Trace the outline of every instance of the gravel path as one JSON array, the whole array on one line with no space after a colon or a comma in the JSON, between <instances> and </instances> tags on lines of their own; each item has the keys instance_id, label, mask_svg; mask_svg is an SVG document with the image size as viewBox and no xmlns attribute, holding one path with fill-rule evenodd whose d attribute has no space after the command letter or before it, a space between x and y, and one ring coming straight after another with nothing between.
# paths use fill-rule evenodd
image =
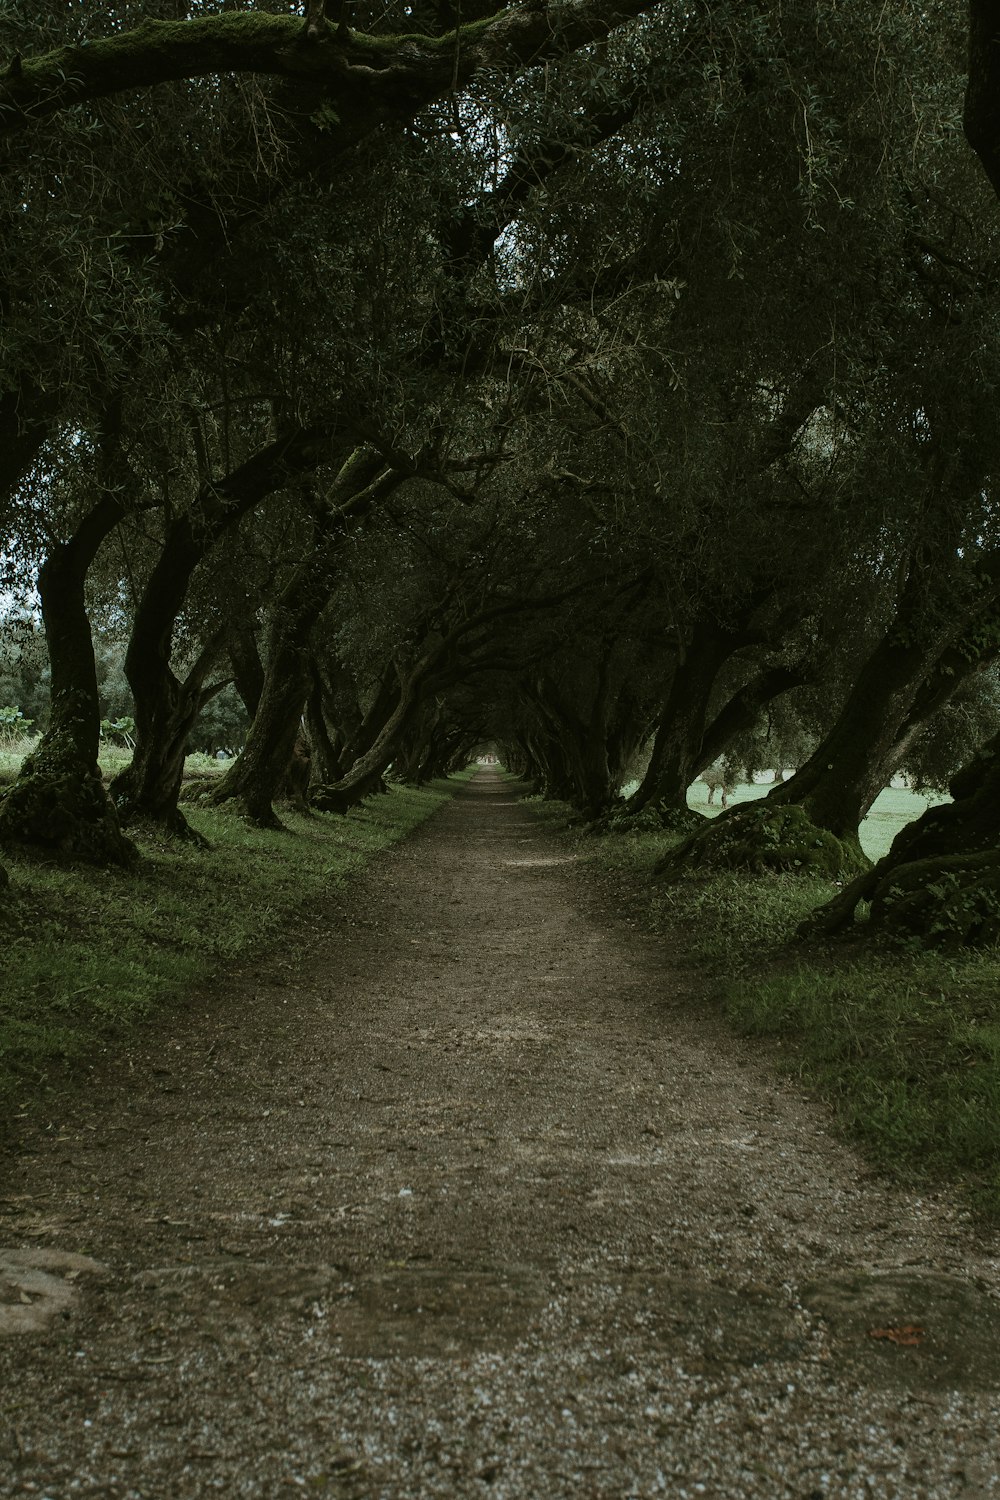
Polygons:
<instances>
[{"instance_id":1,"label":"gravel path","mask_svg":"<svg viewBox=\"0 0 1000 1500\"><path fill-rule=\"evenodd\" d=\"M49 1132L26 1142L0 1183L0 1495L150 1497L326 1495L336 1497L625 1500L629 1497L935 1497L1000 1495L1000 1305L996 1246L981 1239L956 1204L891 1190L828 1133L827 1118L699 1007L664 946L600 912L595 886L494 773L485 772L368 875L325 937L297 960L276 959L189 1010ZM925 1330L915 1347L870 1335L911 1325Z\"/></svg>"}]
</instances>

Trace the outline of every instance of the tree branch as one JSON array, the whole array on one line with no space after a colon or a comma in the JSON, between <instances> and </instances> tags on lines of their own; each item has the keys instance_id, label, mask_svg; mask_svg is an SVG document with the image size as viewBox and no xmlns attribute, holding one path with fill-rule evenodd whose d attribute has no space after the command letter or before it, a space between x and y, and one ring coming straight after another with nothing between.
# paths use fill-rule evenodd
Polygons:
<instances>
[{"instance_id":1,"label":"tree branch","mask_svg":"<svg viewBox=\"0 0 1000 1500\"><path fill-rule=\"evenodd\" d=\"M385 120L410 118L419 108L459 87L484 67L508 71L561 56L606 36L613 28L652 7L656 0L572 0L550 8L524 6L502 11L438 37L418 35L376 36L304 23L302 17L240 12L179 21L148 21L133 30L58 49L35 58L15 57L0 81L0 134L12 134L74 105L182 79L232 73L262 74L323 88L333 109L326 118L334 146L340 133L354 139Z\"/></svg>"}]
</instances>

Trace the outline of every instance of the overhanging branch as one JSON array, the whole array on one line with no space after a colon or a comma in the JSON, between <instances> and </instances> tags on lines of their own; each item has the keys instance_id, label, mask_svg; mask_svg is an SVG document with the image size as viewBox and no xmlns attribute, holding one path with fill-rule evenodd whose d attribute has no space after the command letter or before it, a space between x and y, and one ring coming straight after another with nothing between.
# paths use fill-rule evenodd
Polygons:
<instances>
[{"instance_id":1,"label":"overhanging branch","mask_svg":"<svg viewBox=\"0 0 1000 1500\"><path fill-rule=\"evenodd\" d=\"M331 144L336 147L339 133L354 138L385 120L408 118L425 105L460 86L485 67L508 71L564 55L605 36L616 26L653 7L657 0L575 0L552 8L515 7L436 37L417 35L379 36L307 24L302 17L240 12L180 21L148 21L131 31L98 38L32 58L15 57L0 80L0 134L10 134L81 103L183 79L233 73L266 75L322 89L329 99Z\"/></svg>"}]
</instances>

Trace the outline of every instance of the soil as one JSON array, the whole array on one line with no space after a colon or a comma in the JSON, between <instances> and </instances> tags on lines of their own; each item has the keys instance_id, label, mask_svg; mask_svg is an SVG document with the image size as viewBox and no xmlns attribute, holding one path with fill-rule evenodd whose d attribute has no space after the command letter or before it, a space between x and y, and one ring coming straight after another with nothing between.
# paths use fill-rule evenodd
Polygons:
<instances>
[{"instance_id":1,"label":"soil","mask_svg":"<svg viewBox=\"0 0 1000 1500\"><path fill-rule=\"evenodd\" d=\"M885 1183L836 1138L825 1112L775 1073L767 1054L730 1036L664 941L637 934L496 773L484 770L423 828L330 905L323 937L206 993L7 1161L0 1187L0 1495L135 1497L282 1496L616 1500L650 1497L935 1497L1000 1495L1000 1311L997 1248L947 1195L920 1198Z\"/></svg>"}]
</instances>

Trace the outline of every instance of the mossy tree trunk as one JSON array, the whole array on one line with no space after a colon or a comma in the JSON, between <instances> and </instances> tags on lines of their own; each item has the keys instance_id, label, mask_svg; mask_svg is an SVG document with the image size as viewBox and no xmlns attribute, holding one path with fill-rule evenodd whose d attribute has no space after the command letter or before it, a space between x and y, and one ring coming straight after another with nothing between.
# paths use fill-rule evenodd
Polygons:
<instances>
[{"instance_id":1,"label":"mossy tree trunk","mask_svg":"<svg viewBox=\"0 0 1000 1500\"><path fill-rule=\"evenodd\" d=\"M305 726L310 748L310 781L318 786L335 779L339 774L338 751L336 741L336 731L332 730L326 714L326 687L315 659L311 654L309 664L310 686L305 706Z\"/></svg>"},{"instance_id":2,"label":"mossy tree trunk","mask_svg":"<svg viewBox=\"0 0 1000 1500\"><path fill-rule=\"evenodd\" d=\"M441 701L425 702L416 714L409 733L397 747L393 761L393 773L399 780L410 785L419 786L433 773L426 769L429 764L433 764L435 756L435 746L439 740L444 713Z\"/></svg>"},{"instance_id":3,"label":"mossy tree trunk","mask_svg":"<svg viewBox=\"0 0 1000 1500\"><path fill-rule=\"evenodd\" d=\"M299 571L283 592L272 612L267 631L264 679L259 704L245 745L236 761L210 794L214 803L234 802L251 821L263 827L281 827L273 805L283 787L300 729L302 716L310 686L309 644L315 622L327 598L314 599L308 589L303 597L304 581Z\"/></svg>"},{"instance_id":4,"label":"mossy tree trunk","mask_svg":"<svg viewBox=\"0 0 1000 1500\"><path fill-rule=\"evenodd\" d=\"M540 771L545 793L566 801L587 818L598 819L617 802L625 767L647 728L616 653L616 641L607 640L596 657L592 673L575 674L575 680L565 684L561 672L551 670L521 681L520 688L531 715L532 729L525 734L525 751L538 767L532 776L537 779Z\"/></svg>"},{"instance_id":5,"label":"mossy tree trunk","mask_svg":"<svg viewBox=\"0 0 1000 1500\"><path fill-rule=\"evenodd\" d=\"M607 809L613 799L607 745L607 725L608 695L605 683L599 684L583 713L569 691L561 692L557 682L550 675L531 684L528 690L542 725L543 756L546 763L546 792L568 802L586 817L596 818Z\"/></svg>"},{"instance_id":6,"label":"mossy tree trunk","mask_svg":"<svg viewBox=\"0 0 1000 1500\"><path fill-rule=\"evenodd\" d=\"M828 829L838 838L856 839L861 821L898 764L896 746L898 731L912 704L927 658L918 647L907 647L886 638L863 666L833 727L795 775L769 793L768 800L776 805L799 805L813 824Z\"/></svg>"},{"instance_id":7,"label":"mossy tree trunk","mask_svg":"<svg viewBox=\"0 0 1000 1500\"><path fill-rule=\"evenodd\" d=\"M188 515L174 522L137 606L125 662L125 674L132 690L135 712L135 745L131 764L115 777L109 790L124 823L146 819L184 838L197 839L178 806L188 739L200 711L225 682L206 688L206 677L223 649L225 635L221 631L203 648L182 681L170 667L173 630L195 568L204 555L207 543Z\"/></svg>"},{"instance_id":8,"label":"mossy tree trunk","mask_svg":"<svg viewBox=\"0 0 1000 1500\"><path fill-rule=\"evenodd\" d=\"M314 789L312 804L321 810L343 814L377 789L394 756L395 750L419 709L422 688L429 672L435 663L433 650L423 656L400 683L395 704L373 736L369 748L357 756L350 767L338 780ZM369 718L366 729L369 733L374 727Z\"/></svg>"},{"instance_id":9,"label":"mossy tree trunk","mask_svg":"<svg viewBox=\"0 0 1000 1500\"><path fill-rule=\"evenodd\" d=\"M382 790L384 773L394 752L390 752L383 766L351 782L349 778L353 767L367 755L399 706L401 693L400 677L394 663L389 662L366 709L362 714L353 685L343 675L334 694L330 693L331 683L324 684L323 703L313 716L321 716L326 732L326 751L321 762L317 762L310 795L311 804L321 810L343 814L375 791ZM338 721L335 734L330 733L331 714L336 710Z\"/></svg>"},{"instance_id":10,"label":"mossy tree trunk","mask_svg":"<svg viewBox=\"0 0 1000 1500\"><path fill-rule=\"evenodd\" d=\"M535 702L531 725L521 732L520 738L524 749L525 761L524 775L535 791L546 799L571 802L574 794L573 781L561 734L548 717Z\"/></svg>"},{"instance_id":11,"label":"mossy tree trunk","mask_svg":"<svg viewBox=\"0 0 1000 1500\"><path fill-rule=\"evenodd\" d=\"M804 926L805 933L834 932L852 923L860 902L870 902L870 921L860 930L874 940L887 933L919 939L932 946L985 946L1000 943L1000 738L998 734L951 780L952 802L934 806L899 832L887 855L819 911Z\"/></svg>"},{"instance_id":12,"label":"mossy tree trunk","mask_svg":"<svg viewBox=\"0 0 1000 1500\"><path fill-rule=\"evenodd\" d=\"M671 868L683 862L775 864L805 872L839 858L840 875L854 877L860 867L867 872L856 880L868 891L868 865L858 838L859 823L927 719L953 693L959 682L997 656L998 634L990 559L982 567L981 584L963 618L949 619L946 611L929 609L927 576L914 567L902 594L893 626L876 645L858 674L833 727L804 766L787 782L777 783L764 801L732 808L671 857Z\"/></svg>"},{"instance_id":13,"label":"mossy tree trunk","mask_svg":"<svg viewBox=\"0 0 1000 1500\"><path fill-rule=\"evenodd\" d=\"M50 723L36 750L26 759L17 778L0 802L0 842L22 844L107 864L130 865L136 860L136 848L122 833L116 811L103 786L97 761L100 738L100 710L93 642L85 601L86 574L103 540L123 516L123 506L116 500L106 496L88 515L68 541L53 548L39 571L38 585L51 669Z\"/></svg>"},{"instance_id":14,"label":"mossy tree trunk","mask_svg":"<svg viewBox=\"0 0 1000 1500\"><path fill-rule=\"evenodd\" d=\"M60 111L90 101L167 82L215 74L246 73L279 78L320 94L331 103L331 154L336 155L389 121L404 121L435 100L465 84L483 67L512 72L601 40L613 28L648 9L652 0L616 0L611 4L577 2L556 7L554 18L530 8L505 9L434 37L414 34L372 36L332 25L311 5L307 17L253 11L174 20L147 19L142 25L17 61L0 77L0 134L21 131Z\"/></svg>"}]
</instances>

